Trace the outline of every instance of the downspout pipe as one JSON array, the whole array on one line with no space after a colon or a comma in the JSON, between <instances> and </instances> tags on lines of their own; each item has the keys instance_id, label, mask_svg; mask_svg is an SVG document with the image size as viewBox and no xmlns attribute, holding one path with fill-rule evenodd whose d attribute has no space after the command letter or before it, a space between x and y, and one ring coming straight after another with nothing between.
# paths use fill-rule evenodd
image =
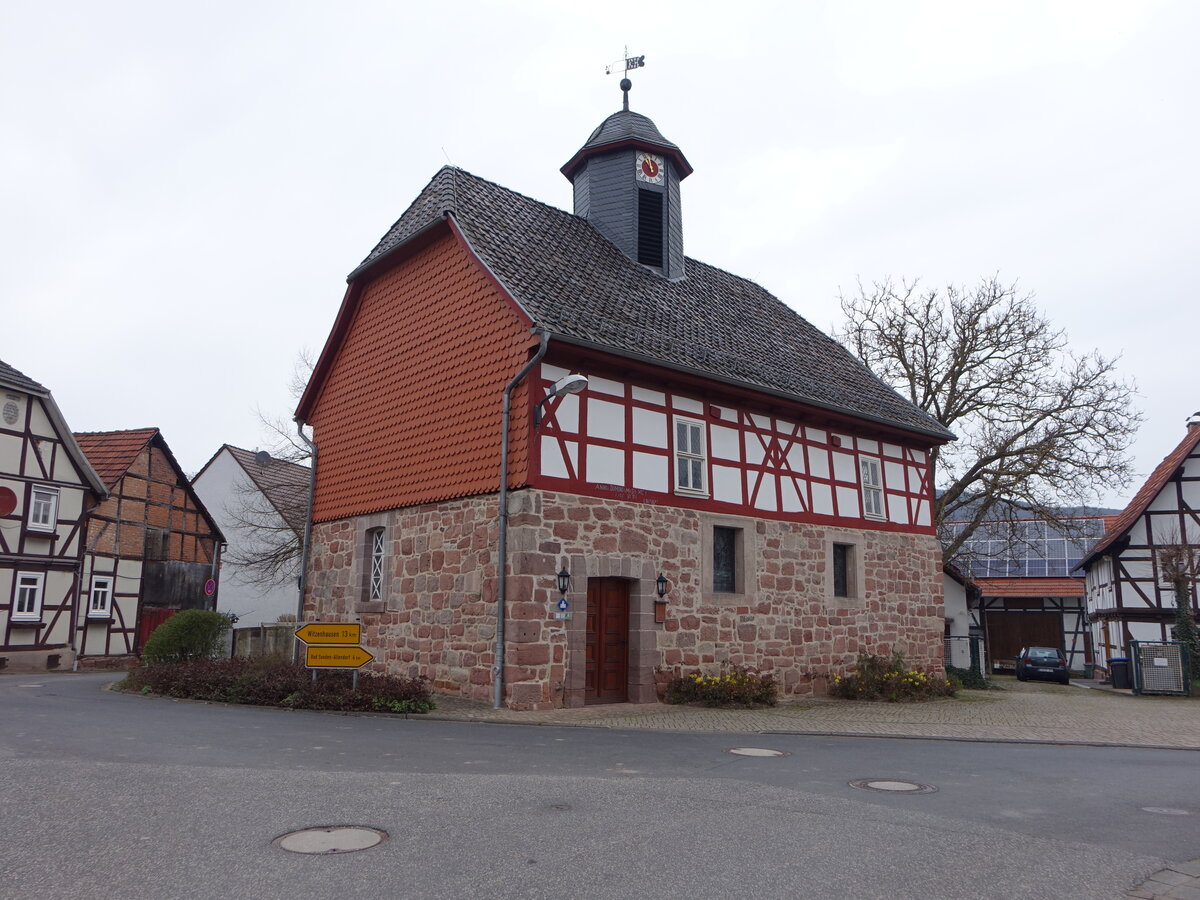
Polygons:
<instances>
[{"instance_id":1,"label":"downspout pipe","mask_svg":"<svg viewBox=\"0 0 1200 900\"><path fill-rule=\"evenodd\" d=\"M533 332L539 336L539 346L535 354L520 370L506 386L503 393L499 505L499 520L497 584L496 635L495 663L493 670L493 708L498 709L503 707L504 682L506 602L507 538L508 512L507 505L508 483L508 454L511 402L512 392L534 366L541 361L547 350L549 334L541 328L534 328Z\"/></svg>"},{"instance_id":2,"label":"downspout pipe","mask_svg":"<svg viewBox=\"0 0 1200 900\"><path fill-rule=\"evenodd\" d=\"M307 584L307 573L310 554L315 483L318 453L316 445L303 431L304 423L297 418L297 433L309 449L310 455L310 475L309 479L306 514L303 536L300 571L298 579L298 595L296 619L296 627L300 628L303 624L304 606ZM293 641L293 661L298 660L300 643L298 639Z\"/></svg>"}]
</instances>

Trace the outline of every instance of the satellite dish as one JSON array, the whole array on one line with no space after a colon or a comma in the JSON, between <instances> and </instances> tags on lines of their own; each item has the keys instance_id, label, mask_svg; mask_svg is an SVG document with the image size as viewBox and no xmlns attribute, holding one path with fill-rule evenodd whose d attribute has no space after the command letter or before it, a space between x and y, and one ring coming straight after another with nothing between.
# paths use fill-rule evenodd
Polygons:
<instances>
[{"instance_id":1,"label":"satellite dish","mask_svg":"<svg viewBox=\"0 0 1200 900\"><path fill-rule=\"evenodd\" d=\"M255 458L256 462L260 467L265 468L270 464L272 458L269 452L264 450L256 451Z\"/></svg>"}]
</instances>

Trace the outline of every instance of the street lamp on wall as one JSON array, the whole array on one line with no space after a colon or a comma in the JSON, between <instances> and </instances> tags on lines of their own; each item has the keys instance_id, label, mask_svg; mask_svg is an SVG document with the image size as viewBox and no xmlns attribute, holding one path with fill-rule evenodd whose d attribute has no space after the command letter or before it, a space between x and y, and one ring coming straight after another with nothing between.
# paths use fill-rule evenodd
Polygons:
<instances>
[{"instance_id":1,"label":"street lamp on wall","mask_svg":"<svg viewBox=\"0 0 1200 900\"><path fill-rule=\"evenodd\" d=\"M655 583L657 599L654 604L655 612L655 623L660 624L664 623L667 603L665 596L669 588L669 584L664 574L660 573Z\"/></svg>"},{"instance_id":2,"label":"street lamp on wall","mask_svg":"<svg viewBox=\"0 0 1200 900\"><path fill-rule=\"evenodd\" d=\"M588 386L588 379L583 375L572 373L556 381L546 396L539 400L535 407L534 418L535 428L540 427L542 416L542 408L548 401L557 396L568 394L578 394Z\"/></svg>"},{"instance_id":3,"label":"street lamp on wall","mask_svg":"<svg viewBox=\"0 0 1200 900\"><path fill-rule=\"evenodd\" d=\"M556 579L558 589L561 595L565 596L569 590L571 578L570 574L565 567L557 574Z\"/></svg>"}]
</instances>

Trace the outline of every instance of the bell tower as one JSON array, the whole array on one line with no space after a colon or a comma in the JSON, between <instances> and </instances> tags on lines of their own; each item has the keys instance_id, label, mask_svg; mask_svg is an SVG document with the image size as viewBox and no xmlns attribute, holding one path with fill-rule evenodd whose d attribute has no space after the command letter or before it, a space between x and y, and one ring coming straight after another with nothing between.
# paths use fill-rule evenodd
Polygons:
<instances>
[{"instance_id":1,"label":"bell tower","mask_svg":"<svg viewBox=\"0 0 1200 900\"><path fill-rule=\"evenodd\" d=\"M680 182L694 171L677 145L667 140L648 117L629 111L630 80L626 77L619 83L623 94L623 109L605 119L561 171L574 185L574 213L588 220L626 256L673 280L685 278L680 195Z\"/></svg>"}]
</instances>

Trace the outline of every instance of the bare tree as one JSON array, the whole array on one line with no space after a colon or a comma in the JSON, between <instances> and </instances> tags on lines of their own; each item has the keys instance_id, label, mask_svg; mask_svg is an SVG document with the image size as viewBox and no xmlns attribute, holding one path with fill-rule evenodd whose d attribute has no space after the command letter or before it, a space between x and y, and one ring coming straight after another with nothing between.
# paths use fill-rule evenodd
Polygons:
<instances>
[{"instance_id":1,"label":"bare tree","mask_svg":"<svg viewBox=\"0 0 1200 900\"><path fill-rule=\"evenodd\" d=\"M1200 549L1183 542L1176 533L1174 542L1157 549L1160 582L1171 584L1176 607L1176 624L1174 628L1174 638L1188 646L1191 663L1191 679L1200 679L1200 635L1197 631L1193 609L1193 586L1200 581Z\"/></svg>"},{"instance_id":2,"label":"bare tree","mask_svg":"<svg viewBox=\"0 0 1200 900\"><path fill-rule=\"evenodd\" d=\"M1132 467L1126 452L1142 416L1133 407L1134 386L1115 375L1116 360L1094 352L1079 356L1068 349L1065 333L1047 321L1029 296L991 276L972 288L951 285L943 289L919 289L918 282L859 284L857 295L839 297L846 322L837 335L874 373L959 436L958 441L934 451L931 462L938 494L937 520L946 558L953 560L982 523L1016 517L1045 519L1068 530L1070 525L1060 520L1058 510L1067 505L1087 506L1099 503L1099 488L1124 487L1131 481Z\"/></svg>"},{"instance_id":3,"label":"bare tree","mask_svg":"<svg viewBox=\"0 0 1200 900\"><path fill-rule=\"evenodd\" d=\"M307 489L293 466L308 464L310 457L308 446L301 441L289 419L276 415L269 415L258 409L257 414L265 434L272 459L261 473L251 474L249 482L236 492L225 508L241 538L229 548L225 556L238 570L237 577L244 583L265 587L281 586L294 581L302 552L303 526L307 511ZM314 368L313 354L305 348L298 352L289 383L289 394L297 401L303 393ZM283 474L278 471L279 466L287 466Z\"/></svg>"},{"instance_id":4,"label":"bare tree","mask_svg":"<svg viewBox=\"0 0 1200 900\"><path fill-rule=\"evenodd\" d=\"M297 463L306 464L310 456L309 448L299 439L292 418L264 412L261 408L256 408L256 413L268 442L268 449L275 458ZM307 347L297 352L288 386L289 394L294 401L298 402L307 386L315 365L312 353Z\"/></svg>"}]
</instances>

